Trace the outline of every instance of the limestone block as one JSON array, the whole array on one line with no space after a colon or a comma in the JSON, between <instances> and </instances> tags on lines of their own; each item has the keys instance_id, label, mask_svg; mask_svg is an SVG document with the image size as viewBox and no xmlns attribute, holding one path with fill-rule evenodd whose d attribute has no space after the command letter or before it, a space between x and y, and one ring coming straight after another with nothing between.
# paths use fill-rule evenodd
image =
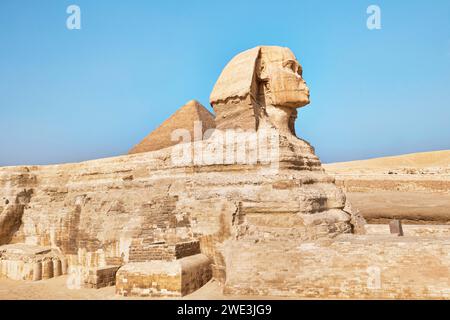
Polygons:
<instances>
[{"instance_id":1,"label":"limestone block","mask_svg":"<svg viewBox=\"0 0 450 320\"><path fill-rule=\"evenodd\" d=\"M273 240L261 241L257 243L244 240L235 242L226 255L228 269L225 290L225 294L242 295L260 295L300 297L304 298L375 299L450 299L450 257L447 253L450 249L450 237L392 237L387 232L383 235L341 235L332 240L314 241L307 242L295 241L290 242Z\"/></svg>"},{"instance_id":2,"label":"limestone block","mask_svg":"<svg viewBox=\"0 0 450 320\"><path fill-rule=\"evenodd\" d=\"M173 243L163 241L159 242L147 242L146 239L142 239L133 241L130 251L129 262L142 262L154 260L165 260L167 261L179 259L184 257L200 253L200 244L199 240L190 240Z\"/></svg>"},{"instance_id":3,"label":"limestone block","mask_svg":"<svg viewBox=\"0 0 450 320\"><path fill-rule=\"evenodd\" d=\"M116 293L125 296L165 296L170 297L186 295L198 289L209 281L212 277L211 262L209 258L202 254L185 257L174 261L155 261L130 263L120 268L117 273L116 288Z\"/></svg>"},{"instance_id":4,"label":"limestone block","mask_svg":"<svg viewBox=\"0 0 450 320\"><path fill-rule=\"evenodd\" d=\"M93 288L97 289L109 286L115 285L116 281L116 274L120 267L121 266L106 266L102 267L92 268L84 272L80 272L81 275L83 275L82 286L88 288Z\"/></svg>"},{"instance_id":5,"label":"limestone block","mask_svg":"<svg viewBox=\"0 0 450 320\"><path fill-rule=\"evenodd\" d=\"M389 222L390 233L399 236L403 236L403 233L402 224L401 220L393 220Z\"/></svg>"}]
</instances>

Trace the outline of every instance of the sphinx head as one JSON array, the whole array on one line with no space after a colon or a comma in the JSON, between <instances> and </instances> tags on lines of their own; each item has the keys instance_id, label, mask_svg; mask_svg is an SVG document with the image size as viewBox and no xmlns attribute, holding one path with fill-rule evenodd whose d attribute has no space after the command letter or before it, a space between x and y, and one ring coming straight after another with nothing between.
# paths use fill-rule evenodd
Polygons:
<instances>
[{"instance_id":1,"label":"sphinx head","mask_svg":"<svg viewBox=\"0 0 450 320\"><path fill-rule=\"evenodd\" d=\"M216 123L219 128L233 127L252 128L257 129L261 124L268 123L280 130L286 130L295 134L293 125L296 117L296 108L303 107L309 103L309 90L302 76L302 69L291 50L285 47L269 46L261 46L243 52L234 57L223 70L211 94L210 101L216 113Z\"/></svg>"},{"instance_id":2,"label":"sphinx head","mask_svg":"<svg viewBox=\"0 0 450 320\"><path fill-rule=\"evenodd\" d=\"M306 106L309 102L309 90L302 76L302 68L293 53L289 48L279 47L260 47L260 55L255 69L258 83L259 81L259 90L260 100L264 99L265 105L279 107L296 108Z\"/></svg>"}]
</instances>

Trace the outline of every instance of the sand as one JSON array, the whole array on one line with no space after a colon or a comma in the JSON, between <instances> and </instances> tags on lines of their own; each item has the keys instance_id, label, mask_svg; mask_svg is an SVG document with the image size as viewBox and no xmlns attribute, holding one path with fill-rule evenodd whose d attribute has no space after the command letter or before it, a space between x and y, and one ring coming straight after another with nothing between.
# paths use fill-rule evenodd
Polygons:
<instances>
[{"instance_id":1,"label":"sand","mask_svg":"<svg viewBox=\"0 0 450 320\"><path fill-rule=\"evenodd\" d=\"M383 172L387 170L393 170L403 168L411 168L419 170L429 168L433 168L450 169L450 150L441 150L443 151L438 151L415 153L389 157L376 158L365 160L360 160L327 164L324 164L325 169L330 172L343 173L347 172L356 173L363 171L367 171L375 173L379 172Z\"/></svg>"},{"instance_id":2,"label":"sand","mask_svg":"<svg viewBox=\"0 0 450 320\"><path fill-rule=\"evenodd\" d=\"M86 288L76 289L68 289L66 285L67 275L35 282L31 281L17 281L4 278L0 279L0 300L12 300L16 299L35 300L41 299L48 300L93 300L140 299L135 297L131 298L116 295L114 286L98 289L90 289ZM219 283L215 281L211 281L203 287L190 295L183 297L183 299L206 299L226 299L221 292L221 288ZM142 299L156 299L154 298L139 298Z\"/></svg>"},{"instance_id":3,"label":"sand","mask_svg":"<svg viewBox=\"0 0 450 320\"><path fill-rule=\"evenodd\" d=\"M347 196L353 207L358 209L369 223L384 223L392 219L401 219L408 223L419 224L450 224L450 150L408 154L398 156L329 164L324 165L327 172L335 177L337 183L345 189Z\"/></svg>"},{"instance_id":4,"label":"sand","mask_svg":"<svg viewBox=\"0 0 450 320\"><path fill-rule=\"evenodd\" d=\"M412 192L373 191L375 192L358 192L346 193L353 207L359 210L368 223L386 223L390 220L395 219L400 219L407 223L418 224L450 224L450 194L434 193Z\"/></svg>"},{"instance_id":5,"label":"sand","mask_svg":"<svg viewBox=\"0 0 450 320\"><path fill-rule=\"evenodd\" d=\"M67 280L67 276L61 276L59 277L37 281L19 281L3 278L0 279L0 300L157 300L158 298L152 297L124 297L120 295L116 295L114 286L98 289L90 289L86 288L76 289L68 289L66 285ZM225 296L222 292L222 287L220 283L215 280L212 280L198 290L181 298L159 298L160 299L193 300L268 300L287 299L283 297L267 296L243 296L229 295Z\"/></svg>"}]
</instances>

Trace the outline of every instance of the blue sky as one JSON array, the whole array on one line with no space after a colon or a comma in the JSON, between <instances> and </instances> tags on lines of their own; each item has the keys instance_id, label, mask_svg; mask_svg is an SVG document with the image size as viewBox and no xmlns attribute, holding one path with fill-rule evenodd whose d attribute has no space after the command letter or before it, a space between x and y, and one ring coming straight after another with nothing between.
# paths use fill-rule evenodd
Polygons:
<instances>
[{"instance_id":1,"label":"blue sky","mask_svg":"<svg viewBox=\"0 0 450 320\"><path fill-rule=\"evenodd\" d=\"M290 47L303 66L304 76L311 90L311 104L300 110L296 126L298 135L312 143L323 163L450 148L450 1L377 1L213 1L125 1L101 0L43 1L1 0L0 6L0 165L43 164L78 161L123 154L191 98L196 99L209 108L209 94L223 67L233 56L243 50L259 45L277 45ZM381 7L382 30L368 30L366 26L366 9L371 3ZM76 3L81 9L81 30L66 29L66 7Z\"/></svg>"}]
</instances>

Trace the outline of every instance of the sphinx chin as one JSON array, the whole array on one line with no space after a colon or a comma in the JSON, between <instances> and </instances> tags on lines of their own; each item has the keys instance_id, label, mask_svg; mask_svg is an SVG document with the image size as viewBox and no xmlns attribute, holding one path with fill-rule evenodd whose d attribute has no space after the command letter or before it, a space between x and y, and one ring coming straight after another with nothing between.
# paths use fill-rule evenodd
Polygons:
<instances>
[{"instance_id":1,"label":"sphinx chin","mask_svg":"<svg viewBox=\"0 0 450 320\"><path fill-rule=\"evenodd\" d=\"M277 107L284 108L295 109L303 107L308 105L310 102L309 98L305 98L290 102L288 102L284 103L280 105L277 105Z\"/></svg>"}]
</instances>

